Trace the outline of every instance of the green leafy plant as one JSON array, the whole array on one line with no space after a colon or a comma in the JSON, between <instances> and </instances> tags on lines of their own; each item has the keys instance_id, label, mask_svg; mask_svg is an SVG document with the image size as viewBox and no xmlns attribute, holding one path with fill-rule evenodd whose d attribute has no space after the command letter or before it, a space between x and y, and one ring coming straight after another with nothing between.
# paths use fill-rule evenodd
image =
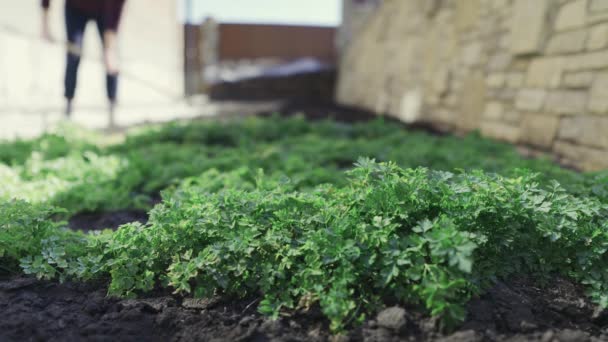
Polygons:
<instances>
[{"instance_id":1,"label":"green leafy plant","mask_svg":"<svg viewBox=\"0 0 608 342\"><path fill-rule=\"evenodd\" d=\"M220 294L236 296L262 296L259 311L275 317L285 312L308 308L316 303L330 320L334 330L340 330L382 306L384 300L393 298L403 302L424 305L432 315L441 316L447 327L464 320L464 305L471 295L489 286L494 279L522 273L535 275L541 279L558 272L587 284L593 299L605 305L608 282L602 276L607 263L605 252L608 245L608 208L595 199L580 199L569 194L556 183L547 188L540 187L534 175L526 174L514 179L477 172L456 174L418 169L402 169L397 166L363 159L350 174L348 187L321 186L306 192L294 191L288 182L245 174L241 179L215 173L219 177L209 189L190 182L177 189L160 205L151 211L150 222L145 226L130 223L103 240L97 239L91 252L71 258L55 245L41 258L27 259L22 264L25 272L51 278L60 270L47 270L39 263L44 260L70 274L85 278L110 275L110 293L129 296L152 290L157 285L171 287L175 292L205 297Z\"/></svg>"},{"instance_id":2,"label":"green leafy plant","mask_svg":"<svg viewBox=\"0 0 608 342\"><path fill-rule=\"evenodd\" d=\"M159 287L171 288L178 294L206 297L218 294L260 297L259 311L274 317L318 305L336 332L357 323L392 300L422 306L451 327L464 319L464 303L500 278L529 273L542 283L558 273L585 284L593 301L608 306L607 250L608 246L608 175L604 173L578 173L560 168L545 159L522 159L511 146L486 140L475 134L463 138L434 136L403 130L400 126L379 120L363 124L348 125L327 121L310 123L301 118L253 119L223 123L205 122L165 125L131 135L122 143L108 146L92 145L86 139L70 147L77 138L54 138L1 145L0 181L5 186L0 189L0 267L7 273L21 272L51 279L108 279L111 294L133 297ZM151 210L148 224L126 224L116 231L85 235L67 230L58 219L77 212L142 206L161 190L164 200Z\"/></svg>"}]
</instances>

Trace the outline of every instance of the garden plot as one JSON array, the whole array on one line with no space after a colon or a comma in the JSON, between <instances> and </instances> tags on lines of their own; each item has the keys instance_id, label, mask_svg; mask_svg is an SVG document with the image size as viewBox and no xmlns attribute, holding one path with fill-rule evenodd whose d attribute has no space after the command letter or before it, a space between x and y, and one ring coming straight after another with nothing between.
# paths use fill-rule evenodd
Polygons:
<instances>
[{"instance_id":1,"label":"garden plot","mask_svg":"<svg viewBox=\"0 0 608 342\"><path fill-rule=\"evenodd\" d=\"M599 340L606 338L608 293L607 259L608 237L608 173L585 174L563 169L545 159L523 159L513 147L471 135L464 138L432 135L381 120L354 123L277 116L218 122L175 123L133 132L120 144L103 144L99 138L69 130L37 139L0 145L0 226L0 266L5 278L0 285L0 307L13 313L0 321L5 339L36 338L49 339L97 337L198 340L216 338L323 340L338 336L366 339L454 340L524 338L578 338ZM37 329L24 329L36 321Z\"/></svg>"}]
</instances>

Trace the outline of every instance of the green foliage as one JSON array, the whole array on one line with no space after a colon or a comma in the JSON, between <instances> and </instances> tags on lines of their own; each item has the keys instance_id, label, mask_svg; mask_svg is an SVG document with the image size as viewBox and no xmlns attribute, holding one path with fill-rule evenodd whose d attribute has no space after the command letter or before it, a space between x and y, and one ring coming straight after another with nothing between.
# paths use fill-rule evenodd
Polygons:
<instances>
[{"instance_id":1,"label":"green foliage","mask_svg":"<svg viewBox=\"0 0 608 342\"><path fill-rule=\"evenodd\" d=\"M120 191L132 187L133 177L129 177L128 160L115 156L101 156L91 152L85 152L81 154L72 154L52 160L44 160L40 154L35 153L21 166L8 167L0 164L0 177L4 186L0 189L0 200L20 199L29 201L33 203L50 203L56 206L69 209L72 213L88 210L94 210L101 206L108 208L119 208L127 206L131 203L128 192Z\"/></svg>"},{"instance_id":2,"label":"green foliage","mask_svg":"<svg viewBox=\"0 0 608 342\"><path fill-rule=\"evenodd\" d=\"M0 241L0 266L5 273L23 272L43 278L76 279L110 278L110 293L132 297L160 286L182 293L202 297L218 294L262 297L258 310L272 316L318 305L337 331L354 324L389 301L420 304L450 327L464 319L464 305L470 297L491 285L494 280L516 274L531 274L542 282L557 272L586 284L591 299L608 306L608 207L608 173L585 174L562 169L545 159L522 159L511 146L486 140L473 133L465 138L432 136L378 120L367 124L347 125L329 121L310 123L301 118L257 118L225 123L205 122L165 125L129 136L124 143L103 147L81 137L54 135L32 141L0 145ZM149 224L126 224L115 232L86 235L69 231L57 219L76 212L143 206L160 190L164 201L151 210Z\"/></svg>"},{"instance_id":3,"label":"green foliage","mask_svg":"<svg viewBox=\"0 0 608 342\"><path fill-rule=\"evenodd\" d=\"M32 153L36 153L39 157L45 160L50 160L66 156L71 153L89 151L96 152L99 148L96 144L100 138L91 132L82 130L81 128L67 125L59 126L56 132L45 134L38 138L30 140L24 140L20 139L10 142L0 143L0 162L9 165L22 165L27 161Z\"/></svg>"},{"instance_id":4,"label":"green foliage","mask_svg":"<svg viewBox=\"0 0 608 342\"><path fill-rule=\"evenodd\" d=\"M508 176L517 176L521 169L528 169L541 174L539 181L545 183L555 178L571 193L583 196L594 196L608 202L608 172L597 174L582 174L560 168L546 159L522 159L513 147L481 138L476 133L463 138L434 136L419 132L410 132L397 125L379 120L367 123L349 125L328 121L310 123L299 117L284 119L274 117L267 119L253 118L222 123L214 122L174 123L130 135L124 143L107 146L100 144L101 139L81 130L63 128L59 133L44 136L35 140L0 144L0 181L4 186L0 190L0 200L17 198L64 208L71 213L132 207L146 207L146 203L161 190L179 184L184 178L195 177L206 171L214 169L224 172L245 168L250 170L263 169L268 175L289 177L295 189L307 189L326 183L342 186L348 183L342 171L350 169L361 155L381 161L392 161L403 167L423 166L438 170L479 169Z\"/></svg>"},{"instance_id":5,"label":"green foliage","mask_svg":"<svg viewBox=\"0 0 608 342\"><path fill-rule=\"evenodd\" d=\"M46 208L40 205L33 205L23 201L12 201L8 202L0 202L0 271L7 273L18 273L20 263L24 272L37 275L42 278L54 278L59 276L63 277L62 270L68 267L66 260L75 257L84 252L85 237L81 234L62 228L63 224L52 220L52 216L61 211L53 208Z\"/></svg>"},{"instance_id":6,"label":"green foliage","mask_svg":"<svg viewBox=\"0 0 608 342\"><path fill-rule=\"evenodd\" d=\"M605 304L608 282L605 271L607 264L605 253L608 246L608 208L594 199L581 199L568 194L556 182L547 188L539 187L534 175L506 178L481 172L455 174L424 169L402 169L394 165L362 160L351 173L347 187L322 186L310 191L295 191L288 182L242 172L240 180L233 174L206 173L202 178L210 180L202 186L192 181L178 188L163 203L152 210L149 225L129 224L104 239L89 243L90 252L71 259L58 247L46 248L63 259L55 261L55 256L42 256L61 269L48 272L29 258L22 263L25 272L51 277L60 272L85 278L110 275L110 293L129 296L152 290L158 284L172 288L178 293L209 296L219 293L236 296L263 295L259 310L274 317L287 310L302 309L318 303L336 331L379 307L388 298L425 305L431 313L442 317L449 327L465 318L463 306L473 293L481 291L494 279L520 273L531 274L541 279L557 273L572 277L588 285L592 299Z\"/></svg>"}]
</instances>

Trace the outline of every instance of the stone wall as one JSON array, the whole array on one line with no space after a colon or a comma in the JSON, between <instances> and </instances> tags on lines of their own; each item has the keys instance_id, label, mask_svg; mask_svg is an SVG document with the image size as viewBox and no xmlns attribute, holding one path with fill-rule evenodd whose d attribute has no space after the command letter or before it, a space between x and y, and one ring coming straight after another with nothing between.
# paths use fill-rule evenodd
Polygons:
<instances>
[{"instance_id":1,"label":"stone wall","mask_svg":"<svg viewBox=\"0 0 608 342\"><path fill-rule=\"evenodd\" d=\"M358 32L364 28L368 20L378 8L383 0L343 0L342 12L343 18L342 25L339 27L336 39L336 47L339 53L343 52L352 40L352 39L358 35Z\"/></svg>"},{"instance_id":2,"label":"stone wall","mask_svg":"<svg viewBox=\"0 0 608 342\"><path fill-rule=\"evenodd\" d=\"M338 102L370 109L378 113L397 117L406 122L426 122L454 131L480 130L482 135L553 152L564 163L587 170L608 169L608 0L385 0L349 45L342 59L337 94Z\"/></svg>"}]
</instances>

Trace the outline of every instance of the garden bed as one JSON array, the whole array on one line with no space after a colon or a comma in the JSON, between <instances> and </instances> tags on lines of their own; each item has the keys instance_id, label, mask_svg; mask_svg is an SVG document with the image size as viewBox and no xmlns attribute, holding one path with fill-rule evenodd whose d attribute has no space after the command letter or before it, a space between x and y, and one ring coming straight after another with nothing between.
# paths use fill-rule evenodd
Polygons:
<instances>
[{"instance_id":1,"label":"garden bed","mask_svg":"<svg viewBox=\"0 0 608 342\"><path fill-rule=\"evenodd\" d=\"M108 212L84 213L80 213L73 216L69 219L68 225L70 229L84 231L98 231L106 229L112 229L114 230L127 223L138 222L144 224L147 222L148 218L147 212L143 210L130 209L123 209L125 210L120 210Z\"/></svg>"},{"instance_id":2,"label":"garden bed","mask_svg":"<svg viewBox=\"0 0 608 342\"><path fill-rule=\"evenodd\" d=\"M367 113L336 107L295 104L283 108L286 117L271 115L225 122L173 123L131 134L123 143L108 146L95 137L68 130L34 140L0 144L0 214L0 307L6 314L0 318L0 339L13 340L276 340L442 340L449 341L492 340L601 340L607 338L608 321L602 307L608 303L605 254L608 243L608 173L579 173L561 168L546 159L523 159L513 147L471 135L461 138L408 130L400 124L371 118ZM304 108L312 120L293 115ZM333 112L334 120L322 120Z\"/></svg>"},{"instance_id":3,"label":"garden bed","mask_svg":"<svg viewBox=\"0 0 608 342\"><path fill-rule=\"evenodd\" d=\"M52 282L41 282L29 277L0 281L0 307L4 313L0 319L0 340L7 341L38 340L51 341L81 340L144 341L223 341L322 341L337 340L328 329L328 324L318 310L282 318L277 321L266 319L255 310L256 298L236 300L217 298L199 300L162 294L139 299L106 298L106 288L101 284L66 283L62 285ZM538 288L530 280L519 279L506 283L500 282L485 294L471 301L467 306L468 320L455 332L444 334L437 330L436 321L413 308L391 307L357 328L343 335L339 340L370 341L505 341L602 341L608 338L608 314L595 310L596 306L588 302L579 287L563 279L557 278L546 288Z\"/></svg>"}]
</instances>

